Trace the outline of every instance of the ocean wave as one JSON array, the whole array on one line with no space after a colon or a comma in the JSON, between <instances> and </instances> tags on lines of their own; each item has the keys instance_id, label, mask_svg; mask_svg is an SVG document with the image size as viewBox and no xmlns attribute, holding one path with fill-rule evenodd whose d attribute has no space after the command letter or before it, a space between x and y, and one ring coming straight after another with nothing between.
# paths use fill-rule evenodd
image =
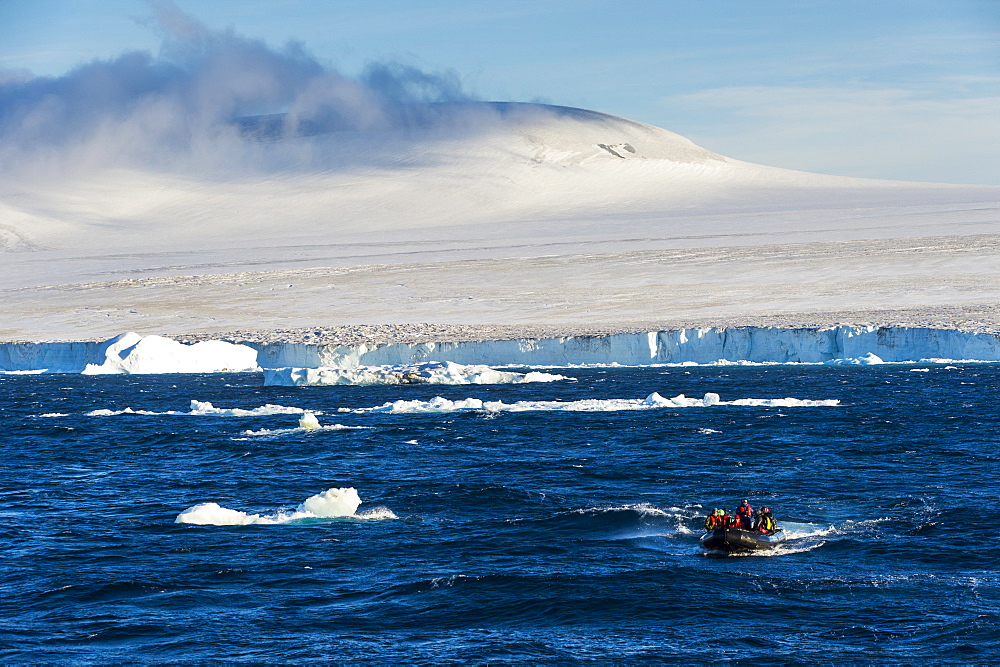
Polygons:
<instances>
[{"instance_id":1,"label":"ocean wave","mask_svg":"<svg viewBox=\"0 0 1000 667\"><path fill-rule=\"evenodd\" d=\"M304 417L300 419L298 427L278 429L270 429L246 430L242 432L244 436L268 438L273 437L296 433L298 434L311 432L332 431L357 430L364 430L372 428L367 426L355 426L345 425L337 423L333 424L320 424L313 413L306 412Z\"/></svg>"}]
</instances>

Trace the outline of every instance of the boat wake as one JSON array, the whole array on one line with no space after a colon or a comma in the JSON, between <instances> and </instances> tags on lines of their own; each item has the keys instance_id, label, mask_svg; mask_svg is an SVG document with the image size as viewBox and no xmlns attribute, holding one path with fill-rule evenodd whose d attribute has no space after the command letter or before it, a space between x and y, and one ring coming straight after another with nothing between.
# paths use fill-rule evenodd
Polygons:
<instances>
[{"instance_id":1,"label":"boat wake","mask_svg":"<svg viewBox=\"0 0 1000 667\"><path fill-rule=\"evenodd\" d=\"M706 556L757 557L773 557L808 552L819 548L829 543L868 533L880 525L889 521L889 518L867 520L848 520L839 525L798 522L781 522L780 526L785 532L786 540L781 544L771 549L748 552L737 552L725 554L707 552Z\"/></svg>"}]
</instances>

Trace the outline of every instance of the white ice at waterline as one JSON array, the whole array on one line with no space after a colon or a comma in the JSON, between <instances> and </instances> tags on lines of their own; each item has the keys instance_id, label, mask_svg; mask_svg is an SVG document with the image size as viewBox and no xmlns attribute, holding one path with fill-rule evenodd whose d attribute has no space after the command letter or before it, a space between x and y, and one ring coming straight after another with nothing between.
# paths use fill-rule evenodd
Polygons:
<instances>
[{"instance_id":1,"label":"white ice at waterline","mask_svg":"<svg viewBox=\"0 0 1000 667\"><path fill-rule=\"evenodd\" d=\"M452 400L438 396L426 401L418 400L398 400L371 407L337 409L342 413L392 413L396 414L437 413L472 411L507 412L542 411L602 412L672 408L690 408L720 406L773 407L800 407L839 406L840 399L758 398L747 398L722 401L718 394L710 392L699 398L690 398L681 393L668 399L655 392L642 399L588 399L573 401L551 401L539 400L508 403L471 398ZM285 429L280 432L323 429L330 430L356 429L365 427L320 424L316 416L323 412L269 404L252 409L215 407L211 402L191 400L191 412L172 411L158 412L125 408L120 410L98 409L85 414L92 417L127 415L166 416L260 417L276 415L301 415L297 429ZM247 436L270 434L278 431L246 431Z\"/></svg>"},{"instance_id":2,"label":"white ice at waterline","mask_svg":"<svg viewBox=\"0 0 1000 667\"><path fill-rule=\"evenodd\" d=\"M476 364L465 365L448 361L427 361L429 362L370 366L361 366L346 368L322 366L317 368L288 367L273 369L264 369L264 386L360 385L433 384L462 385L469 384L513 384L556 381L570 379L565 376L535 371L524 373L497 370L486 365Z\"/></svg>"},{"instance_id":3,"label":"white ice at waterline","mask_svg":"<svg viewBox=\"0 0 1000 667\"><path fill-rule=\"evenodd\" d=\"M210 402L206 401L190 400L190 412L172 411L159 412L144 410L136 410L129 407L120 410L102 409L96 409L85 414L90 417L129 415L164 416L188 415L195 416L246 417L259 417L284 414L293 415L306 413L305 409L268 404L253 409L229 408L217 408Z\"/></svg>"},{"instance_id":4,"label":"white ice at waterline","mask_svg":"<svg viewBox=\"0 0 1000 667\"><path fill-rule=\"evenodd\" d=\"M290 513L278 511L270 515L253 514L223 507L214 502L201 503L185 510L176 517L175 523L204 525L270 525L285 524L306 519L322 519L348 517L371 520L378 519L393 519L397 518L390 510L383 508L358 514L358 509L362 502L356 489L351 487L344 488L332 488L308 498L297 506L296 510Z\"/></svg>"},{"instance_id":5,"label":"white ice at waterline","mask_svg":"<svg viewBox=\"0 0 1000 667\"><path fill-rule=\"evenodd\" d=\"M510 403L469 398L457 400L436 397L428 401L414 400L402 400L386 403L380 406L352 410L357 413L374 413L410 414L484 411L489 412L561 411L572 412L600 412L627 411L672 408L690 408L720 406L777 407L831 407L840 405L840 399L815 400L791 398L777 398L759 399L751 398L722 401L717 393L707 393L701 398L689 398L682 394L667 399L655 392L643 399L589 399L574 401L521 401Z\"/></svg>"},{"instance_id":6,"label":"white ice at waterline","mask_svg":"<svg viewBox=\"0 0 1000 667\"><path fill-rule=\"evenodd\" d=\"M448 383L485 383L487 378L511 380L495 367L509 366L532 367L771 364L847 364L993 362L1000 362L1000 336L991 333L928 329L860 327L844 325L827 329L736 328L732 329L707 328L591 336L442 343L409 343L361 345L320 345L276 342L235 345L229 343L185 345L168 339L128 333L102 343L0 343L0 372L49 372L53 373L106 372L202 372L263 369L269 384L286 384L332 377L334 383L382 382L404 377L406 368L416 368L430 363L488 370L457 373L438 371L437 378L451 378ZM535 371L513 381L552 381L562 377ZM213 351L210 359L201 359L201 351Z\"/></svg>"},{"instance_id":7,"label":"white ice at waterline","mask_svg":"<svg viewBox=\"0 0 1000 667\"><path fill-rule=\"evenodd\" d=\"M292 415L301 415L308 412L302 408L291 407L269 404L252 409L230 408L217 408L211 402L205 401L191 400L191 410L189 414L196 416L220 416L253 417L287 414Z\"/></svg>"}]
</instances>

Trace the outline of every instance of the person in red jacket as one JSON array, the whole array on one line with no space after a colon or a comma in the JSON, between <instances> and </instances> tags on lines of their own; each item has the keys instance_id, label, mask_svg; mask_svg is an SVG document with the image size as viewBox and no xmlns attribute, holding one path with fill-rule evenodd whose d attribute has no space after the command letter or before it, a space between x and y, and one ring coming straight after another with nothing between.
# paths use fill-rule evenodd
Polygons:
<instances>
[{"instance_id":1,"label":"person in red jacket","mask_svg":"<svg viewBox=\"0 0 1000 667\"><path fill-rule=\"evenodd\" d=\"M748 500L744 499L738 508L736 512L737 517L739 517L742 529L749 530L753 527L753 518L754 514L752 506L749 504Z\"/></svg>"},{"instance_id":2,"label":"person in red jacket","mask_svg":"<svg viewBox=\"0 0 1000 667\"><path fill-rule=\"evenodd\" d=\"M725 526L725 510L716 508L710 514L706 519L704 525L706 532L708 532Z\"/></svg>"}]
</instances>

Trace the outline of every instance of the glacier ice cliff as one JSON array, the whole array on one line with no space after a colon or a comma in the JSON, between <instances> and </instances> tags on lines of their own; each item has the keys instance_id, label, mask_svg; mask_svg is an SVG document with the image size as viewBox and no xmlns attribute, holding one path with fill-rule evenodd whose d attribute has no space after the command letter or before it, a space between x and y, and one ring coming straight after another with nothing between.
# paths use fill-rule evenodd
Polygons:
<instances>
[{"instance_id":1,"label":"glacier ice cliff","mask_svg":"<svg viewBox=\"0 0 1000 667\"><path fill-rule=\"evenodd\" d=\"M753 327L688 329L592 336L462 342L331 345L296 343L229 343L216 340L187 345L161 337L127 333L105 342L0 343L0 372L121 373L212 372L288 368L356 368L360 366L406 365L431 361L473 365L563 366L585 364L647 365L651 364L782 363L868 363L938 361L942 360L1000 362L1000 334L928 328L899 328L846 325L822 329Z\"/></svg>"},{"instance_id":2,"label":"glacier ice cliff","mask_svg":"<svg viewBox=\"0 0 1000 667\"><path fill-rule=\"evenodd\" d=\"M290 367L311 368L321 367L350 368L358 366L417 363L427 361L449 361L461 364L548 366L615 363L625 365L738 362L765 363L851 363L912 362L931 360L1000 361L1000 336L990 333L924 328L892 328L839 326L825 329L794 329L757 327L688 329L598 336L581 336L470 342L407 343L345 346L290 343L269 343L251 344L259 351L258 362L264 368Z\"/></svg>"}]
</instances>

